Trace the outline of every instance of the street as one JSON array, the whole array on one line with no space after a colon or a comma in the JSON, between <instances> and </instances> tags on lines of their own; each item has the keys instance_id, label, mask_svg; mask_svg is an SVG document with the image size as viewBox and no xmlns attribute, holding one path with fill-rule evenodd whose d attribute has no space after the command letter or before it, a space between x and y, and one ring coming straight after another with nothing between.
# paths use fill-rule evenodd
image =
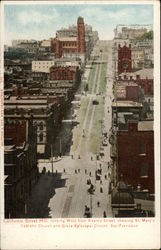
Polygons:
<instances>
[{"instance_id":1,"label":"street","mask_svg":"<svg viewBox=\"0 0 161 250\"><path fill-rule=\"evenodd\" d=\"M54 159L53 164L53 170L54 174L51 174L52 170L52 164L49 160L45 162L41 160L39 163L39 172L41 173L45 166L46 173L42 174L38 182L34 188L32 194L28 213L28 217L49 217L58 218L77 217L81 218L85 216L85 205L89 208L91 218L92 217L113 217L111 206L111 197L109 193L110 177L110 170L109 166L110 160L110 146L108 138L109 138L112 120L111 107L113 96L112 87L113 83L112 46L112 41L100 41L96 48L94 48L94 52L97 57L95 61L88 62L89 66L85 68L84 76L88 84L88 91L79 95L80 107L76 109L76 115L75 120L80 123L72 129L72 143L69 155L63 155L61 159ZM89 178L94 188L93 192L89 194L88 190L91 186L86 183ZM96 170L100 173L98 180L96 180ZM107 137L103 137L105 133ZM99 154L103 151L102 155Z\"/></svg>"}]
</instances>

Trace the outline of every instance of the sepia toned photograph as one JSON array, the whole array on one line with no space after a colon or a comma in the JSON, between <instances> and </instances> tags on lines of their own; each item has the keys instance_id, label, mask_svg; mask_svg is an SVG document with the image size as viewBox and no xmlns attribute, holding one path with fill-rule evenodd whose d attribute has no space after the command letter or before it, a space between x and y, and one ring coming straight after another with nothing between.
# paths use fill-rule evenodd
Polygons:
<instances>
[{"instance_id":1,"label":"sepia toned photograph","mask_svg":"<svg viewBox=\"0 0 161 250\"><path fill-rule=\"evenodd\" d=\"M150 4L121 4L117 3L105 4L94 4L71 2L62 3L42 4L4 4L4 150L4 219L27 218L102 218L155 217L155 189L154 104L154 6Z\"/></svg>"}]
</instances>

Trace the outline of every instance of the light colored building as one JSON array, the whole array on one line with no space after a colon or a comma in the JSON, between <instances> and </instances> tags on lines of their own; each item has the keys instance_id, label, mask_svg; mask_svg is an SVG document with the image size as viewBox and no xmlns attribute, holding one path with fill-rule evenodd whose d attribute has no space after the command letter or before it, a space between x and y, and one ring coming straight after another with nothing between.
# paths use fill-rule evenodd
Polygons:
<instances>
[{"instance_id":1,"label":"light colored building","mask_svg":"<svg viewBox=\"0 0 161 250\"><path fill-rule=\"evenodd\" d=\"M49 61L32 61L32 71L35 72L40 72L49 73L50 71L50 67L56 64L55 63L52 59L52 61L50 60L51 61L47 60Z\"/></svg>"},{"instance_id":2,"label":"light colored building","mask_svg":"<svg viewBox=\"0 0 161 250\"><path fill-rule=\"evenodd\" d=\"M47 39L49 40L42 40L40 44L40 46L45 47L50 47L51 45L51 39Z\"/></svg>"},{"instance_id":3,"label":"light colored building","mask_svg":"<svg viewBox=\"0 0 161 250\"><path fill-rule=\"evenodd\" d=\"M114 35L115 39L134 39L139 36L143 35L143 34L152 30L152 25L141 25L137 24L131 25L127 25L119 24L119 26L118 24L114 30Z\"/></svg>"},{"instance_id":4,"label":"light colored building","mask_svg":"<svg viewBox=\"0 0 161 250\"><path fill-rule=\"evenodd\" d=\"M143 68L144 66L144 50L141 48L133 48L132 51L132 68L135 69Z\"/></svg>"}]
</instances>

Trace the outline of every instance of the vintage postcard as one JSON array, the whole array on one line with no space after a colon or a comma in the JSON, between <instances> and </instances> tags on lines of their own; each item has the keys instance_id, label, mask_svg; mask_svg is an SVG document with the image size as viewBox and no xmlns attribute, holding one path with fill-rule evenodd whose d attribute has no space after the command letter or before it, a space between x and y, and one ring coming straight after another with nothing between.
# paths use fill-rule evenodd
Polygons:
<instances>
[{"instance_id":1,"label":"vintage postcard","mask_svg":"<svg viewBox=\"0 0 161 250\"><path fill-rule=\"evenodd\" d=\"M1 113L0 153L1 165L1 207L1 250L46 249L160 249L160 243L160 123L160 76L159 72L160 56L160 29L159 25L160 9L160 1L2 1L1 6L1 69L0 73Z\"/></svg>"}]
</instances>

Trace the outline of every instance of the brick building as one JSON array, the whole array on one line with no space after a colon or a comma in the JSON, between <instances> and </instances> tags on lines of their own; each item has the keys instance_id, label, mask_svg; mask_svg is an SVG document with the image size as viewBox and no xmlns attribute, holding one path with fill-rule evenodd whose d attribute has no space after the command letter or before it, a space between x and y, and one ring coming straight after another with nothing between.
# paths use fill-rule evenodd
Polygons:
<instances>
[{"instance_id":1,"label":"brick building","mask_svg":"<svg viewBox=\"0 0 161 250\"><path fill-rule=\"evenodd\" d=\"M128 130L124 131L118 131L117 135L118 157L118 164L117 168L118 174L118 180L120 180L122 174L123 175L123 179L127 184L132 186L136 190L139 186L141 190L147 191L151 194L154 194L154 138L153 125L153 121L142 121L138 122L136 121L132 121L128 123Z\"/></svg>"},{"instance_id":2,"label":"brick building","mask_svg":"<svg viewBox=\"0 0 161 250\"><path fill-rule=\"evenodd\" d=\"M71 54L76 53L85 54L86 50L85 37L85 30L84 21L82 17L78 17L77 24L77 36L75 37L64 37L54 38L51 42L51 49L54 54L55 52L55 57L58 58L62 57L65 54Z\"/></svg>"},{"instance_id":3,"label":"brick building","mask_svg":"<svg viewBox=\"0 0 161 250\"><path fill-rule=\"evenodd\" d=\"M5 119L5 127L4 132L5 136L4 159L4 165L5 183L4 181L5 189L5 218L22 218L26 217L27 213L28 205L27 205L29 197L30 197L33 185L35 184L38 178L37 157L37 145L36 128L33 124L31 117L27 120L22 119L21 121L16 120L11 122L11 119Z\"/></svg>"},{"instance_id":4,"label":"brick building","mask_svg":"<svg viewBox=\"0 0 161 250\"><path fill-rule=\"evenodd\" d=\"M118 50L118 74L119 74L123 72L131 72L132 68L132 63L131 52L132 54L131 50L131 46L130 43L128 48L125 44L122 48L119 43Z\"/></svg>"},{"instance_id":5,"label":"brick building","mask_svg":"<svg viewBox=\"0 0 161 250\"><path fill-rule=\"evenodd\" d=\"M77 68L75 67L66 67L56 66L52 66L50 69L50 80L67 80L76 81L77 77Z\"/></svg>"}]
</instances>

